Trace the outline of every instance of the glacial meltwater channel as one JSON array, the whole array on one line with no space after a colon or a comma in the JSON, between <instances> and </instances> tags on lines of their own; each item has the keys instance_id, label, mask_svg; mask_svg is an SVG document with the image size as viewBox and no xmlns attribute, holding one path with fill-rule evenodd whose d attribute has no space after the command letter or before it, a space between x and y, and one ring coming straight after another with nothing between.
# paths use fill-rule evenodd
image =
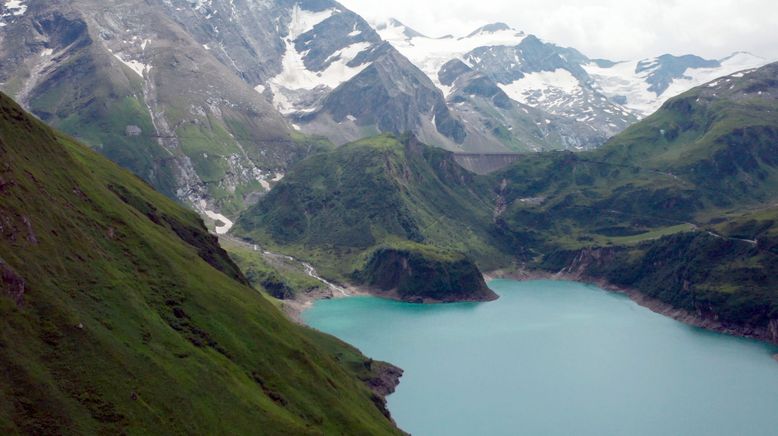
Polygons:
<instances>
[{"instance_id":1,"label":"glacial meltwater channel","mask_svg":"<svg viewBox=\"0 0 778 436\"><path fill-rule=\"evenodd\" d=\"M641 307L626 297L580 283L544 281L523 282L496 280L489 284L502 298L494 302L481 304L417 305L366 297L357 297L320 301L302 315L306 323L357 346L368 356L393 363L406 370L397 392L389 397L389 408L399 426L415 436L492 435L707 435L778 436L778 363L772 357L778 350L765 344L695 329Z\"/></svg>"}]
</instances>

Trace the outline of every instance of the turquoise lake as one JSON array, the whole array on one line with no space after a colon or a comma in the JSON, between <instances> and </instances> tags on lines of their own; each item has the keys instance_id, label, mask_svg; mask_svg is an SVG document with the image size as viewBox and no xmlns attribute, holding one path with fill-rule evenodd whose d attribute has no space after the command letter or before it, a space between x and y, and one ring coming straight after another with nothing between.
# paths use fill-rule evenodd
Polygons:
<instances>
[{"instance_id":1,"label":"turquoise lake","mask_svg":"<svg viewBox=\"0 0 778 436\"><path fill-rule=\"evenodd\" d=\"M575 282L495 280L489 286L502 297L497 301L483 304L417 305L364 296L320 301L302 315L306 324L352 343L370 357L390 362L406 370L396 393L388 397L390 410L399 427L415 436L496 435L685 435L778 435L778 363L772 357L778 350L765 344L693 328L641 307L624 296Z\"/></svg>"}]
</instances>

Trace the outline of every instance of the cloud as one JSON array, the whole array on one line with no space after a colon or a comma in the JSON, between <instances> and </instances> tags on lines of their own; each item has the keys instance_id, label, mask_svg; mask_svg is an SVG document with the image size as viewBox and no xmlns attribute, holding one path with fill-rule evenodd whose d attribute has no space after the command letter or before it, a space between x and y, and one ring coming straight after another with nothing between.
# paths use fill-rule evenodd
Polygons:
<instances>
[{"instance_id":1,"label":"cloud","mask_svg":"<svg viewBox=\"0 0 778 436\"><path fill-rule=\"evenodd\" d=\"M372 21L379 21L394 17L423 33L433 36L448 34L462 35L484 24L500 21L558 44L577 48L589 56L613 59L633 59L650 57L665 53L682 54L691 53L714 58L721 58L735 51L747 51L771 59L778 59L778 9L773 0L548 0L541 2L525 0L393 0L387 3L373 0L340 0L343 4Z\"/></svg>"}]
</instances>

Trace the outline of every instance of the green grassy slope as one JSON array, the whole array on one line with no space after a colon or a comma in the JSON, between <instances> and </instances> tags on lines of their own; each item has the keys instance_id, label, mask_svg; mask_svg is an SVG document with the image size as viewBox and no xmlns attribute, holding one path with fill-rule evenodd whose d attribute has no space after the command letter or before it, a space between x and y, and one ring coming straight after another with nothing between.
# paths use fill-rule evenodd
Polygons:
<instances>
[{"instance_id":1,"label":"green grassy slope","mask_svg":"<svg viewBox=\"0 0 778 436\"><path fill-rule=\"evenodd\" d=\"M488 179L475 176L459 167L449 153L420 144L413 138L398 139L389 135L383 135L343 146L334 151L313 156L297 165L275 189L255 207L245 212L237 222L235 232L273 248L280 248L301 258L313 261L320 271L331 276L343 278L362 266L371 252L379 246L401 245L408 241L466 253L483 267L490 268L508 258L500 250L500 243L490 229L495 197Z\"/></svg>"},{"instance_id":2,"label":"green grassy slope","mask_svg":"<svg viewBox=\"0 0 778 436\"><path fill-rule=\"evenodd\" d=\"M497 176L510 182L504 191L504 200L512 206L504 218L510 227L527 229L525 237L531 238L534 232L541 232L546 240L551 233L553 243L571 247L599 242L624 242L614 238L629 236L635 241L642 239L636 235L657 236L657 229L689 230L689 224L705 225L708 221L733 209L756 207L778 196L778 105L776 81L778 64L773 64L740 77L729 77L692 90L667 102L657 113L614 138L600 150L582 154L554 153L529 156Z\"/></svg>"},{"instance_id":3,"label":"green grassy slope","mask_svg":"<svg viewBox=\"0 0 778 436\"><path fill-rule=\"evenodd\" d=\"M595 153L594 159L651 169L674 175L693 185L718 206L741 205L748 202L761 202L778 194L778 115L777 81L778 75L778 64L772 64L741 76L729 76L689 91L667 102L657 113L619 135Z\"/></svg>"},{"instance_id":4,"label":"green grassy slope","mask_svg":"<svg viewBox=\"0 0 778 436\"><path fill-rule=\"evenodd\" d=\"M692 90L667 102L657 113L614 138L600 150L581 154L559 153L528 156L495 177L503 182L502 201L508 206L497 222L523 260L554 272L564 268L633 288L669 303L727 322L763 328L778 317L778 282L773 278L778 267L773 227L778 184L778 63L737 77L731 76Z\"/></svg>"},{"instance_id":5,"label":"green grassy slope","mask_svg":"<svg viewBox=\"0 0 778 436\"><path fill-rule=\"evenodd\" d=\"M244 284L245 279L198 218L148 187L145 183L86 148L32 120L5 96L0 95L0 366L0 429L3 433L84 434L94 433L297 434L387 434L398 433L379 408L380 400L363 385L381 366L336 340L290 323L264 297Z\"/></svg>"}]
</instances>

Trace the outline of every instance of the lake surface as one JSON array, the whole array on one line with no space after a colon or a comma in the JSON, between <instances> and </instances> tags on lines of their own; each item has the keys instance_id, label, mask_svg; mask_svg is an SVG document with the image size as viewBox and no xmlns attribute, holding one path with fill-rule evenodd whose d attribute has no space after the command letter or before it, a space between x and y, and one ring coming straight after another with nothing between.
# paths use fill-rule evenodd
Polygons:
<instances>
[{"instance_id":1,"label":"lake surface","mask_svg":"<svg viewBox=\"0 0 778 436\"><path fill-rule=\"evenodd\" d=\"M626 297L574 282L495 280L489 286L502 297L497 301L483 304L417 305L366 297L357 297L320 301L302 315L305 323L353 344L370 357L395 363L406 371L396 393L388 397L390 411L400 427L416 436L441 435L684 435L778 435L778 363L772 357L778 350L765 344L695 329L641 307Z\"/></svg>"}]
</instances>

